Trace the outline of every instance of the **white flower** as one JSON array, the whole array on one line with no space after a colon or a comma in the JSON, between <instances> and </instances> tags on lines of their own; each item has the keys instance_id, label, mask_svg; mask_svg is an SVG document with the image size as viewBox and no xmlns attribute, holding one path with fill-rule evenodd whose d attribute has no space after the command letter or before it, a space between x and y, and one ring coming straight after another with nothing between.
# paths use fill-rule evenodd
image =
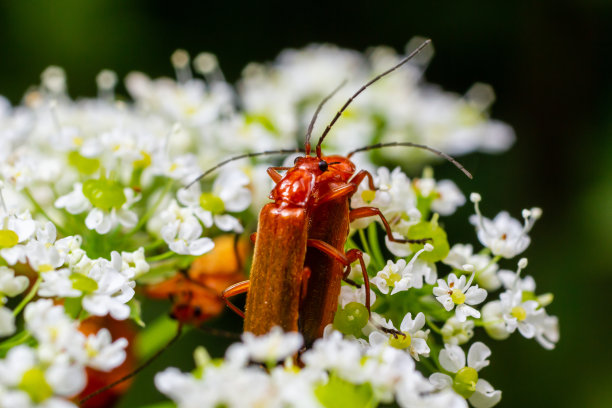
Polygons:
<instances>
[{"instance_id":1,"label":"white flower","mask_svg":"<svg viewBox=\"0 0 612 408\"><path fill-rule=\"evenodd\" d=\"M391 173L386 167L379 167L374 180L377 190L371 190L366 178L360 185L357 191L351 198L351 208L368 207L376 207L382 212L393 230L403 234L407 232L407 228L419 220L410 220L407 223L403 216L410 214L416 209L416 197L409 178L403 173L399 167L394 169ZM375 220L381 221L379 217L368 217L363 219L358 219L351 224L353 228L363 228Z\"/></svg>"},{"instance_id":2,"label":"white flower","mask_svg":"<svg viewBox=\"0 0 612 408\"><path fill-rule=\"evenodd\" d=\"M447 311L451 310L457 305L455 312L457 319L461 322L465 321L468 315L479 319L480 314L477 310L467 305L476 305L484 301L487 295L486 290L477 287L478 285L471 286L474 273L466 285L466 278L464 274L458 279L454 273L448 275L448 283L442 279L438 279L438 286L433 288L433 292L437 299Z\"/></svg>"},{"instance_id":3,"label":"white flower","mask_svg":"<svg viewBox=\"0 0 612 408\"><path fill-rule=\"evenodd\" d=\"M0 299L2 303L6 303L6 297L12 297L16 296L26 290L29 285L29 279L25 276L15 276L14 272L15 271L5 266L0 266Z\"/></svg>"},{"instance_id":4,"label":"white flower","mask_svg":"<svg viewBox=\"0 0 612 408\"><path fill-rule=\"evenodd\" d=\"M101 235L106 234L112 229L120 224L128 229L135 226L138 220L138 216L130 207L141 198L135 194L134 190L130 188L123 188L122 193L125 199L119 208L113 207L108 210L95 207L83 193L83 185L80 183L75 183L72 192L58 198L55 202L56 208L65 208L70 214L78 214L90 210L85 219L85 224L89 230L94 230Z\"/></svg>"},{"instance_id":5,"label":"white flower","mask_svg":"<svg viewBox=\"0 0 612 408\"><path fill-rule=\"evenodd\" d=\"M214 243L209 237L201 237L203 230L201 225L198 220L189 209L179 207L177 203L173 200L168 208L161 213L160 217L164 223L160 232L162 237L171 250L179 254L190 255L201 255L213 249Z\"/></svg>"},{"instance_id":6,"label":"white flower","mask_svg":"<svg viewBox=\"0 0 612 408\"><path fill-rule=\"evenodd\" d=\"M415 360L419 361L419 355L429 356L430 349L426 342L429 330L425 331L421 330L425 324L425 315L421 312L412 320L412 314L408 313L403 319L400 326L400 330L403 334L396 335L374 331L369 336L369 343L373 346L385 343L399 349L406 349ZM374 314L372 316L374 322L387 329L396 330L391 321L387 321Z\"/></svg>"},{"instance_id":7,"label":"white flower","mask_svg":"<svg viewBox=\"0 0 612 408\"><path fill-rule=\"evenodd\" d=\"M466 343L473 337L474 333L473 329L476 323L472 320L466 320L462 322L458 320L457 316L453 316L447 320L441 329L443 340L445 344L457 345L461 345Z\"/></svg>"},{"instance_id":8,"label":"white flower","mask_svg":"<svg viewBox=\"0 0 612 408\"><path fill-rule=\"evenodd\" d=\"M73 190L69 193L62 196L58 197L54 204L56 208L64 208L71 214L79 214L91 208L91 204L88 200L83 193L82 188L82 183L77 182L73 186Z\"/></svg>"},{"instance_id":9,"label":"white flower","mask_svg":"<svg viewBox=\"0 0 612 408\"><path fill-rule=\"evenodd\" d=\"M478 373L481 369L489 365L489 361L487 359L491 353L490 349L482 342L475 342L470 348L467 358L467 367L465 353L459 346L446 344L444 349L440 351L439 360L442 367L447 371L454 374L453 377L440 373L435 373L430 376L431 383L438 389L446 389L451 388L460 395L467 399L476 408L488 408L493 406L499 402L501 398L501 391L496 390L486 381L479 378Z\"/></svg>"},{"instance_id":10,"label":"white flower","mask_svg":"<svg viewBox=\"0 0 612 408\"><path fill-rule=\"evenodd\" d=\"M296 353L304 343L302 337L299 333L293 332L289 332L285 333L280 327L274 327L267 335L256 336L246 331L242 336L242 343L235 343L228 349L227 354L228 360L238 363L244 362L250 360L270 364L284 359Z\"/></svg>"},{"instance_id":11,"label":"white flower","mask_svg":"<svg viewBox=\"0 0 612 408\"><path fill-rule=\"evenodd\" d=\"M458 188L455 183L450 180L445 180L437 181L427 175L432 172L426 169L424 178L415 179L413 184L415 189L422 197L431 199L431 210L444 216L452 215L458 207L462 206L466 201L465 197Z\"/></svg>"},{"instance_id":12,"label":"white flower","mask_svg":"<svg viewBox=\"0 0 612 408\"><path fill-rule=\"evenodd\" d=\"M487 255L473 254L473 248L471 244L455 244L450 250L448 256L442 261L446 264L458 270L462 270L464 265L469 264L474 266L476 272L475 279L480 286L489 291L497 290L501 286L501 282L496 273L499 267L497 263L493 263L491 257Z\"/></svg>"},{"instance_id":13,"label":"white flower","mask_svg":"<svg viewBox=\"0 0 612 408\"><path fill-rule=\"evenodd\" d=\"M0 307L0 337L6 337L11 335L16 332L15 317L11 310L5 307Z\"/></svg>"},{"instance_id":14,"label":"white flower","mask_svg":"<svg viewBox=\"0 0 612 408\"><path fill-rule=\"evenodd\" d=\"M111 254L111 261L101 258L92 262L91 268L88 273L88 277L96 281L97 287L94 292L86 294L82 300L82 304L85 310L94 315L99 316L104 316L109 314L114 318L118 320L124 320L128 318L131 310L127 304L133 297L135 293L134 288L135 282L127 278L122 272L122 267L123 263L120 255L115 250Z\"/></svg>"},{"instance_id":15,"label":"white flower","mask_svg":"<svg viewBox=\"0 0 612 408\"><path fill-rule=\"evenodd\" d=\"M87 355L87 361L86 365L95 369L107 372L121 365L125 359L126 355L125 349L129 342L124 338L120 338L113 342L110 332L105 328L101 328L96 335L92 334L88 336L85 342L85 348Z\"/></svg>"},{"instance_id":16,"label":"white flower","mask_svg":"<svg viewBox=\"0 0 612 408\"><path fill-rule=\"evenodd\" d=\"M228 214L221 214L225 212L240 212L246 210L251 203L251 191L246 187L250 182L249 178L240 170L229 168L222 171L213 184L212 192L208 193L200 193L199 185L194 185L188 189L180 189L177 194L179 202L192 210L194 214L203 222L206 227L212 226L212 220L219 229L225 231L233 231L239 233L243 231L239 221L234 217Z\"/></svg>"},{"instance_id":17,"label":"white flower","mask_svg":"<svg viewBox=\"0 0 612 408\"><path fill-rule=\"evenodd\" d=\"M506 325L506 330L510 333L514 332L517 328L522 335L527 338L533 338L536 333L536 328L533 321L537 319L537 315L544 313L544 309L540 308L538 303L533 300L523 301L522 291L518 290L509 290L500 294L500 299L502 310L502 316Z\"/></svg>"},{"instance_id":18,"label":"white flower","mask_svg":"<svg viewBox=\"0 0 612 408\"><path fill-rule=\"evenodd\" d=\"M366 306L366 298L365 285L362 285L358 288L351 285L342 285L341 288L338 302L343 309L348 303L356 302ZM370 289L370 305L374 304L376 300L376 295L374 291Z\"/></svg>"},{"instance_id":19,"label":"white flower","mask_svg":"<svg viewBox=\"0 0 612 408\"><path fill-rule=\"evenodd\" d=\"M470 221L476 228L479 241L486 247L490 248L493 254L502 256L506 258L511 258L523 252L530 245L530 237L527 235L534 225L536 220L541 217L542 212L540 208L525 209L522 214L524 219L523 225L517 220L513 218L505 211L501 212L492 220L483 217L480 212L479 207L480 195L473 193L470 198L474 202L476 214L470 217Z\"/></svg>"},{"instance_id":20,"label":"white flower","mask_svg":"<svg viewBox=\"0 0 612 408\"><path fill-rule=\"evenodd\" d=\"M423 288L423 280L429 284L434 283L437 276L434 264L425 262L418 260L418 256L425 251L433 251L433 246L427 242L424 248L418 251L407 265L405 259L400 259L396 264L389 260L384 268L375 277L370 280L371 283L377 286L380 291L385 294L389 294L389 287L393 288L390 294L392 295L401 291L405 291L411 288Z\"/></svg>"}]
</instances>

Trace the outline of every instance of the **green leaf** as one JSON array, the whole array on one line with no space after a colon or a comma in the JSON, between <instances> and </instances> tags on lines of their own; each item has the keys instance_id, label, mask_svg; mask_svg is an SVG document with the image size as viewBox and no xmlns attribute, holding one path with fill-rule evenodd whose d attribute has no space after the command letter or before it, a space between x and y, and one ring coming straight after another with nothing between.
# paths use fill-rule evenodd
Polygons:
<instances>
[{"instance_id":1,"label":"green leaf","mask_svg":"<svg viewBox=\"0 0 612 408\"><path fill-rule=\"evenodd\" d=\"M374 408L377 404L371 385L368 383L357 385L342 379L332 373L327 383L317 386L314 391L315 395L321 404L327 408L343 408L347 407L354 408Z\"/></svg>"},{"instance_id":2,"label":"green leaf","mask_svg":"<svg viewBox=\"0 0 612 408\"><path fill-rule=\"evenodd\" d=\"M175 335L177 331L178 323L167 316L163 315L158 318L154 321L148 324L146 328L140 332L136 340L136 353L139 359L145 359L153 355L157 351L166 345L171 338Z\"/></svg>"},{"instance_id":3,"label":"green leaf","mask_svg":"<svg viewBox=\"0 0 612 408\"><path fill-rule=\"evenodd\" d=\"M128 306L130 307L130 319L133 321L139 326L144 328L145 324L143 320L142 321L141 306L141 302L137 299L134 298L128 302Z\"/></svg>"}]
</instances>

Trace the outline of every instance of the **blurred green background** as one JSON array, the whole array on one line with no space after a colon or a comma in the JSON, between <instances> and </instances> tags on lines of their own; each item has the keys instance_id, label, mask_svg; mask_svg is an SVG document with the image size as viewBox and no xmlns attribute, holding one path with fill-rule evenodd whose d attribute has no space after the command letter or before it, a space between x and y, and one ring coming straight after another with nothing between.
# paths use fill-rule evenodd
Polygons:
<instances>
[{"instance_id":1,"label":"blurred green background","mask_svg":"<svg viewBox=\"0 0 612 408\"><path fill-rule=\"evenodd\" d=\"M481 375L504 393L500 407L612 407L612 354L608 348L612 329L608 290L612 285L612 47L612 3L606 0L508 1L357 1L321 5L310 2L176 2L103 0L0 1L0 93L17 104L27 87L39 81L39 73L51 63L66 68L70 93L74 96L95 96L95 75L103 68L113 69L121 76L138 69L152 76L173 75L168 56L178 47L192 52L209 51L217 55L227 79L234 82L247 62L272 60L282 48L303 46L312 42L329 42L363 51L372 45L390 45L401 51L413 34L433 38L436 54L425 77L449 90L464 93L474 81L490 83L498 95L492 114L515 127L518 140L509 152L499 156L472 154L461 160L475 175L475 181L465 181L448 165L436 170L439 177L453 177L464 191L479 191L484 195L483 210L490 217L505 208L518 218L523 207L541 206L545 214L531 233L532 243L525 254L529 259L528 273L536 278L539 293L553 291L556 300L546 310L560 317L561 341L553 352L543 350L534 340L526 340L516 334L504 342L487 341L493 350L492 363ZM168 365L190 360L194 345L203 343L212 348L215 338L193 331L137 378L136 388L122 407L151 402L161 398L151 385L153 373ZM472 209L464 207L449 227L451 235L468 242L476 239L466 220ZM501 265L514 268L514 262Z\"/></svg>"}]
</instances>

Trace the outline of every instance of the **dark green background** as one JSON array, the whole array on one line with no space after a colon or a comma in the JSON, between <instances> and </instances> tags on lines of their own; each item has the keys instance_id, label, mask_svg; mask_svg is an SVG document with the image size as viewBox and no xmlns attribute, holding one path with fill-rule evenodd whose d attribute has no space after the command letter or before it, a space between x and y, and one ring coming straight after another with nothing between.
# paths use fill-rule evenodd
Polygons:
<instances>
[{"instance_id":1,"label":"dark green background","mask_svg":"<svg viewBox=\"0 0 612 408\"><path fill-rule=\"evenodd\" d=\"M484 195L483 210L489 217L506 208L518 218L521 208L537 205L544 209L544 217L536 224L528 251L529 266L526 272L536 277L539 292L553 291L556 299L547 310L561 319L561 342L552 353L516 334L504 342L487 341L493 350L492 363L481 375L504 393L500 407L612 407L610 289L612 285L611 233L612 227L612 63L612 3L603 0L563 1L360 1L324 5L307 2L171 2L102 0L0 1L0 93L17 103L27 87L38 82L40 72L51 63L63 66L68 74L71 95L95 95L95 75L103 68L115 69L121 77L133 70L141 70L153 76L173 75L168 56L179 46L194 54L200 51L215 52L228 79L234 81L247 62L272 60L282 48L303 46L311 42L328 42L364 51L368 46L386 44L401 50L409 38L416 34L433 38L437 54L427 72L427 79L462 94L475 81L487 82L494 86L498 97L492 115L513 125L519 138L510 152L499 156L473 154L461 160L476 175L473 182L465 181L446 165L436 174L455 178L464 191L479 191ZM148 388L153 371L189 355L194 345L206 340L193 331L139 380L139 392L125 406L153 401L158 396ZM467 218L472 210L465 207L449 226L451 236L467 241L475 239Z\"/></svg>"}]
</instances>

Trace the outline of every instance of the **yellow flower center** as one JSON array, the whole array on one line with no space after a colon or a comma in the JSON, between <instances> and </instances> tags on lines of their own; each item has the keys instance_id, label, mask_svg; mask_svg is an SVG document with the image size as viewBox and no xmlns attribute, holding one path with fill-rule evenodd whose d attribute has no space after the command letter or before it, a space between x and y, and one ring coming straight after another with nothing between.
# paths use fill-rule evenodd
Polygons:
<instances>
[{"instance_id":1,"label":"yellow flower center","mask_svg":"<svg viewBox=\"0 0 612 408\"><path fill-rule=\"evenodd\" d=\"M410 334L404 332L405 336L399 335L395 338L392 334L390 337L389 344L390 345L395 348L400 349L404 349L408 348L411 344L411 338Z\"/></svg>"},{"instance_id":2,"label":"yellow flower center","mask_svg":"<svg viewBox=\"0 0 612 408\"><path fill-rule=\"evenodd\" d=\"M364 190L361 195L362 200L367 203L369 203L373 201L375 199L376 193L374 190Z\"/></svg>"},{"instance_id":3,"label":"yellow flower center","mask_svg":"<svg viewBox=\"0 0 612 408\"><path fill-rule=\"evenodd\" d=\"M44 401L53 395L53 390L46 380L44 373L40 368L34 367L24 373L20 383L19 388L28 394L33 402L37 404Z\"/></svg>"},{"instance_id":4,"label":"yellow flower center","mask_svg":"<svg viewBox=\"0 0 612 408\"><path fill-rule=\"evenodd\" d=\"M463 304L465 301L466 296L465 295L461 290L455 289L453 289L451 294L451 298L454 303L458 305L461 304Z\"/></svg>"},{"instance_id":5,"label":"yellow flower center","mask_svg":"<svg viewBox=\"0 0 612 408\"><path fill-rule=\"evenodd\" d=\"M527 313L523 307L519 306L514 306L511 311L511 315L517 319L517 320L522 321L526 319L527 315Z\"/></svg>"}]
</instances>

